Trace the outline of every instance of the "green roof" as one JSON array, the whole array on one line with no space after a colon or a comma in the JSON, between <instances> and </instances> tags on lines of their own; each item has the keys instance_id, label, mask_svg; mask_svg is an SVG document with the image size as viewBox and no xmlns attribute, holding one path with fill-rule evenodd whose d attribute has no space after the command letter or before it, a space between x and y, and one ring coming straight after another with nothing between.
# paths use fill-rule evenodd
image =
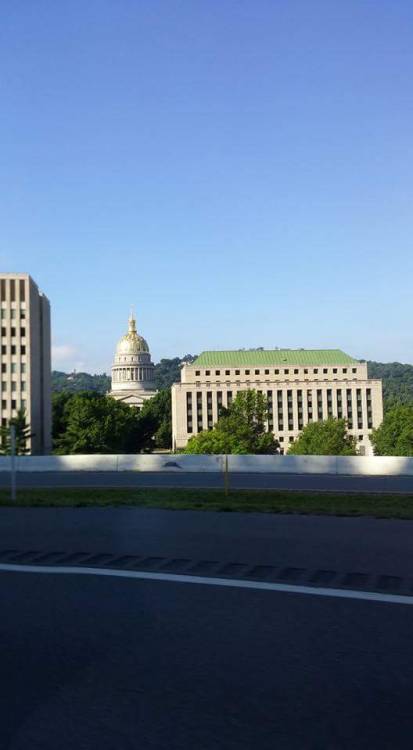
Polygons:
<instances>
[{"instance_id":1,"label":"green roof","mask_svg":"<svg viewBox=\"0 0 413 750\"><path fill-rule=\"evenodd\" d=\"M263 350L253 350L213 351L202 352L192 364L193 367L239 366L270 365L336 365L357 364L357 360L338 349L320 350L289 349Z\"/></svg>"}]
</instances>

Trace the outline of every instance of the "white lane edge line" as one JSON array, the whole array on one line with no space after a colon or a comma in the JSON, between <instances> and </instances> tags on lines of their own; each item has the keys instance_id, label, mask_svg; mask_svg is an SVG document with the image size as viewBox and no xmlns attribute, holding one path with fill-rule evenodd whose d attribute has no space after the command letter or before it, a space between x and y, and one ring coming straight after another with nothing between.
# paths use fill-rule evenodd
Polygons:
<instances>
[{"instance_id":1,"label":"white lane edge line","mask_svg":"<svg viewBox=\"0 0 413 750\"><path fill-rule=\"evenodd\" d=\"M111 569L65 566L51 566L8 564L0 564L0 572L10 572L48 574L90 575L99 576L158 581L163 582L184 583L268 591L326 597L378 602L384 603L413 605L413 596L390 594L383 594L371 591L363 591L318 587L236 579L228 579L177 574Z\"/></svg>"}]
</instances>

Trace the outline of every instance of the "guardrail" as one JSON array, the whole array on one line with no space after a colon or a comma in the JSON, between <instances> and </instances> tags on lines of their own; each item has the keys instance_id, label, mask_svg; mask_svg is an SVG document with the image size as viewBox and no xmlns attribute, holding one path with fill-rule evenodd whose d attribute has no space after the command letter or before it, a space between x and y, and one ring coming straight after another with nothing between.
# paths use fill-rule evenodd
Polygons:
<instances>
[{"instance_id":1,"label":"guardrail","mask_svg":"<svg viewBox=\"0 0 413 750\"><path fill-rule=\"evenodd\" d=\"M21 456L16 458L16 468L18 472L45 472L106 471L117 472L126 471L149 472L223 472L225 467L225 455L154 454L140 455L82 455L60 456ZM413 458L403 457L390 457L356 456L352 457L314 456L228 455L228 472L235 473L327 474L334 475L382 476L401 475L413 476ZM0 472L11 472L11 457L0 457Z\"/></svg>"}]
</instances>

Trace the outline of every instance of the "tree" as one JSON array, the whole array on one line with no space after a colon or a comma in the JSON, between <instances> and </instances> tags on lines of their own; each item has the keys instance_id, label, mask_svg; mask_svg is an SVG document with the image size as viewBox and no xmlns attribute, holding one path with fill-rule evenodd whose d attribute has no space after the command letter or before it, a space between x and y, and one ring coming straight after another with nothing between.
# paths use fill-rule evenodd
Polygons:
<instances>
[{"instance_id":1,"label":"tree","mask_svg":"<svg viewBox=\"0 0 413 750\"><path fill-rule=\"evenodd\" d=\"M329 455L333 456L346 455L356 455L356 439L348 434L346 421L343 419L330 418L324 421L313 422L306 425L300 435L290 447L288 453L294 455Z\"/></svg>"},{"instance_id":2,"label":"tree","mask_svg":"<svg viewBox=\"0 0 413 750\"><path fill-rule=\"evenodd\" d=\"M382 423L378 428L373 430L371 437L375 455L406 456L413 456L413 404L411 405L399 405L392 408L385 415Z\"/></svg>"},{"instance_id":3,"label":"tree","mask_svg":"<svg viewBox=\"0 0 413 750\"><path fill-rule=\"evenodd\" d=\"M30 453L29 442L34 435L31 431L29 426L26 421L26 414L24 409L19 409L16 416L10 419L7 425L0 426L0 453L3 455L11 455L11 426L14 426L16 430L16 441L15 445L16 455L25 455Z\"/></svg>"},{"instance_id":4,"label":"tree","mask_svg":"<svg viewBox=\"0 0 413 750\"><path fill-rule=\"evenodd\" d=\"M142 433L139 423L139 416L137 411L129 406L112 398L93 392L73 395L67 402L60 417L60 424L66 428L55 441L55 452L61 454L122 453L138 453L142 445Z\"/></svg>"},{"instance_id":5,"label":"tree","mask_svg":"<svg viewBox=\"0 0 413 750\"><path fill-rule=\"evenodd\" d=\"M266 431L266 422L268 414L266 397L254 390L240 391L228 409L223 408L214 429L202 432L190 439L184 453L245 454L273 454L279 452L279 445L272 432Z\"/></svg>"},{"instance_id":6,"label":"tree","mask_svg":"<svg viewBox=\"0 0 413 750\"><path fill-rule=\"evenodd\" d=\"M171 392L169 388L160 391L154 396L145 402L139 414L139 424L142 434L142 442L144 449L149 450L155 448L165 448L170 449L172 441L172 419Z\"/></svg>"}]
</instances>

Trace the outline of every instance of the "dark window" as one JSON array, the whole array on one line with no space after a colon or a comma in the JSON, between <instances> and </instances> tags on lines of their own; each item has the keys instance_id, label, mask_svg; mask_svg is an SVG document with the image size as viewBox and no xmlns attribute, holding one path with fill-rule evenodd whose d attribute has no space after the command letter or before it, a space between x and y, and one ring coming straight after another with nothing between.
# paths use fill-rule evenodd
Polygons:
<instances>
[{"instance_id":1,"label":"dark window","mask_svg":"<svg viewBox=\"0 0 413 750\"><path fill-rule=\"evenodd\" d=\"M240 375L240 370L235 370L235 375Z\"/></svg>"},{"instance_id":2,"label":"dark window","mask_svg":"<svg viewBox=\"0 0 413 750\"><path fill-rule=\"evenodd\" d=\"M318 369L316 368L314 369L313 370L313 374L318 374Z\"/></svg>"},{"instance_id":3,"label":"dark window","mask_svg":"<svg viewBox=\"0 0 413 750\"><path fill-rule=\"evenodd\" d=\"M259 375L260 374L260 370L256 370L254 371L256 375Z\"/></svg>"},{"instance_id":4,"label":"dark window","mask_svg":"<svg viewBox=\"0 0 413 750\"><path fill-rule=\"evenodd\" d=\"M357 368L352 368L352 373L357 373Z\"/></svg>"},{"instance_id":5,"label":"dark window","mask_svg":"<svg viewBox=\"0 0 413 750\"><path fill-rule=\"evenodd\" d=\"M2 345L1 347L1 351L2 355L5 355L7 353L7 349L6 345Z\"/></svg>"},{"instance_id":6,"label":"dark window","mask_svg":"<svg viewBox=\"0 0 413 750\"><path fill-rule=\"evenodd\" d=\"M220 375L220 370L216 370L215 373L215 375Z\"/></svg>"},{"instance_id":7,"label":"dark window","mask_svg":"<svg viewBox=\"0 0 413 750\"><path fill-rule=\"evenodd\" d=\"M342 374L346 374L347 372L347 368L343 368L342 372L344 373Z\"/></svg>"},{"instance_id":8,"label":"dark window","mask_svg":"<svg viewBox=\"0 0 413 750\"><path fill-rule=\"evenodd\" d=\"M304 374L308 374L308 369L305 368L304 370Z\"/></svg>"},{"instance_id":9,"label":"dark window","mask_svg":"<svg viewBox=\"0 0 413 750\"><path fill-rule=\"evenodd\" d=\"M209 375L208 376L210 375L210 370L206 370L205 375Z\"/></svg>"},{"instance_id":10,"label":"dark window","mask_svg":"<svg viewBox=\"0 0 413 750\"><path fill-rule=\"evenodd\" d=\"M24 280L20 280L20 301L25 301L25 284Z\"/></svg>"},{"instance_id":11,"label":"dark window","mask_svg":"<svg viewBox=\"0 0 413 750\"><path fill-rule=\"evenodd\" d=\"M265 371L264 371L267 376L269 373L269 369L265 369Z\"/></svg>"},{"instance_id":12,"label":"dark window","mask_svg":"<svg viewBox=\"0 0 413 750\"><path fill-rule=\"evenodd\" d=\"M13 399L11 401L11 407L12 409L16 409L16 401L17 400ZM15 390L14 388L13 390Z\"/></svg>"},{"instance_id":13,"label":"dark window","mask_svg":"<svg viewBox=\"0 0 413 750\"><path fill-rule=\"evenodd\" d=\"M198 376L200 376L200 372L198 369L196 372L195 370L195 375Z\"/></svg>"},{"instance_id":14,"label":"dark window","mask_svg":"<svg viewBox=\"0 0 413 750\"><path fill-rule=\"evenodd\" d=\"M13 327L11 329L11 336L14 337L16 336L16 329L17 328Z\"/></svg>"},{"instance_id":15,"label":"dark window","mask_svg":"<svg viewBox=\"0 0 413 750\"><path fill-rule=\"evenodd\" d=\"M324 368L323 371L324 374L327 374L328 373L328 369L326 368Z\"/></svg>"},{"instance_id":16,"label":"dark window","mask_svg":"<svg viewBox=\"0 0 413 750\"><path fill-rule=\"evenodd\" d=\"M187 429L188 433L192 432L192 394L191 392L187 392L186 396L187 416Z\"/></svg>"},{"instance_id":17,"label":"dark window","mask_svg":"<svg viewBox=\"0 0 413 750\"><path fill-rule=\"evenodd\" d=\"M227 391L227 406L229 407L232 402L232 391Z\"/></svg>"},{"instance_id":18,"label":"dark window","mask_svg":"<svg viewBox=\"0 0 413 750\"><path fill-rule=\"evenodd\" d=\"M17 346L13 345L11 347L11 354L14 355L16 354L16 347Z\"/></svg>"},{"instance_id":19,"label":"dark window","mask_svg":"<svg viewBox=\"0 0 413 750\"><path fill-rule=\"evenodd\" d=\"M279 374L279 369L275 369L274 372L274 374Z\"/></svg>"},{"instance_id":20,"label":"dark window","mask_svg":"<svg viewBox=\"0 0 413 750\"><path fill-rule=\"evenodd\" d=\"M2 373L6 373L7 371L7 365L4 363L2 363L1 367L1 371Z\"/></svg>"},{"instance_id":21,"label":"dark window","mask_svg":"<svg viewBox=\"0 0 413 750\"><path fill-rule=\"evenodd\" d=\"M289 374L289 369L284 369L284 374Z\"/></svg>"},{"instance_id":22,"label":"dark window","mask_svg":"<svg viewBox=\"0 0 413 750\"><path fill-rule=\"evenodd\" d=\"M225 375L228 376L230 375L230 370L225 370Z\"/></svg>"},{"instance_id":23,"label":"dark window","mask_svg":"<svg viewBox=\"0 0 413 750\"><path fill-rule=\"evenodd\" d=\"M21 347L21 354L24 354L22 355L26 354L26 347L27 346L23 345Z\"/></svg>"},{"instance_id":24,"label":"dark window","mask_svg":"<svg viewBox=\"0 0 413 750\"><path fill-rule=\"evenodd\" d=\"M217 394L217 409L218 417L220 416L222 412L223 400L223 396L222 391L218 391Z\"/></svg>"},{"instance_id":25,"label":"dark window","mask_svg":"<svg viewBox=\"0 0 413 750\"><path fill-rule=\"evenodd\" d=\"M250 370L248 369L249 370L245 370L245 375L249 375L250 374Z\"/></svg>"},{"instance_id":26,"label":"dark window","mask_svg":"<svg viewBox=\"0 0 413 750\"><path fill-rule=\"evenodd\" d=\"M1 336L6 336L6 329L7 328L3 327L1 329Z\"/></svg>"},{"instance_id":27,"label":"dark window","mask_svg":"<svg viewBox=\"0 0 413 750\"><path fill-rule=\"evenodd\" d=\"M0 282L0 293L1 299L2 301L6 301L6 284L4 279L3 278Z\"/></svg>"},{"instance_id":28,"label":"dark window","mask_svg":"<svg viewBox=\"0 0 413 750\"><path fill-rule=\"evenodd\" d=\"M298 369L294 369L294 374L298 374L299 372L299 370Z\"/></svg>"},{"instance_id":29,"label":"dark window","mask_svg":"<svg viewBox=\"0 0 413 750\"><path fill-rule=\"evenodd\" d=\"M337 368L333 368L333 374L337 374Z\"/></svg>"},{"instance_id":30,"label":"dark window","mask_svg":"<svg viewBox=\"0 0 413 750\"><path fill-rule=\"evenodd\" d=\"M208 430L212 429L213 425L212 406L212 392L208 391L207 394L207 424Z\"/></svg>"},{"instance_id":31,"label":"dark window","mask_svg":"<svg viewBox=\"0 0 413 750\"><path fill-rule=\"evenodd\" d=\"M16 289L15 280L12 279L10 282L10 297L11 301L15 301L16 297Z\"/></svg>"}]
</instances>

